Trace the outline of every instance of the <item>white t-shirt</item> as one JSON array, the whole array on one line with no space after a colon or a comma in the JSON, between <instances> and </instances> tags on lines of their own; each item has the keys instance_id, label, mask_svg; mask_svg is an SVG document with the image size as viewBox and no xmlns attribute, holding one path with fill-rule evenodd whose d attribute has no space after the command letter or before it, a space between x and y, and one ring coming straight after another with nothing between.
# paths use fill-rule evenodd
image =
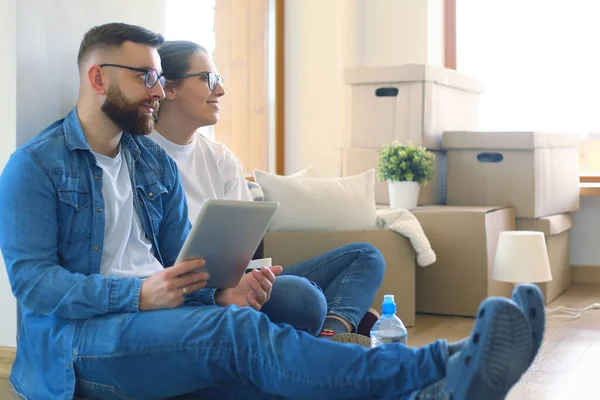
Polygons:
<instances>
[{"instance_id":1,"label":"white t-shirt","mask_svg":"<svg viewBox=\"0 0 600 400\"><path fill-rule=\"evenodd\" d=\"M242 171L241 164L232 151L223 144L210 140L199 134L195 135L191 143L184 145L177 145L162 136L154 129L149 137L159 144L176 163L181 177L183 187L187 198L190 222L193 224L201 209L204 202L210 199L220 199L252 201L252 197Z\"/></svg>"},{"instance_id":2,"label":"white t-shirt","mask_svg":"<svg viewBox=\"0 0 600 400\"><path fill-rule=\"evenodd\" d=\"M101 274L105 276L134 277L145 278L158 271L163 270L163 267L155 256L150 241L146 236L133 203L134 194L127 164L119 152L115 159L94 152L97 164L102 170L102 195L104 202L105 223L104 246L102 250L101 269Z\"/></svg>"}]
</instances>

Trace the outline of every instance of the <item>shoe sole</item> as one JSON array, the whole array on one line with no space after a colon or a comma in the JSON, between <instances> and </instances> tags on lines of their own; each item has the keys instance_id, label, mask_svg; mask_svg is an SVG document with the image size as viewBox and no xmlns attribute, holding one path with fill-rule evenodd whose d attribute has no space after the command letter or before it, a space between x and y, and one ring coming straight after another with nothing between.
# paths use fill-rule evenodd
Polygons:
<instances>
[{"instance_id":1,"label":"shoe sole","mask_svg":"<svg viewBox=\"0 0 600 400\"><path fill-rule=\"evenodd\" d=\"M532 345L531 330L525 316L516 303L511 300L503 298L489 298L483 301L479 309L472 334L462 350L450 358L448 364L446 381L449 394L449 398L456 400L503 400L512 387L528 368Z\"/></svg>"},{"instance_id":2,"label":"shoe sole","mask_svg":"<svg viewBox=\"0 0 600 400\"><path fill-rule=\"evenodd\" d=\"M520 284L515 287L513 291L512 298L521 309L528 319L532 333L532 351L530 361L531 364L536 356L543 340L545 325L545 307L543 294L537 285L529 284Z\"/></svg>"},{"instance_id":3,"label":"shoe sole","mask_svg":"<svg viewBox=\"0 0 600 400\"><path fill-rule=\"evenodd\" d=\"M350 344L357 344L369 348L370 346L370 338L359 334L349 333L343 333L341 334L337 334L328 339L335 342Z\"/></svg>"}]
</instances>

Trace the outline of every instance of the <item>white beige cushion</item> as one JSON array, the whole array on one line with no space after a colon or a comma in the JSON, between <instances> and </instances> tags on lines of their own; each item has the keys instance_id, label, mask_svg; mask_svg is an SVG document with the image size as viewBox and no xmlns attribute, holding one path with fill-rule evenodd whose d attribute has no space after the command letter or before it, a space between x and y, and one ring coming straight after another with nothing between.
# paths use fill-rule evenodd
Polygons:
<instances>
[{"instance_id":1,"label":"white beige cushion","mask_svg":"<svg viewBox=\"0 0 600 400\"><path fill-rule=\"evenodd\" d=\"M320 178L281 176L255 169L254 173L255 181L261 186L266 201L280 202L280 206L275 215L269 229L271 231L296 231L376 229L376 208L374 195L375 171L371 170L354 176L339 178Z\"/></svg>"},{"instance_id":2,"label":"white beige cushion","mask_svg":"<svg viewBox=\"0 0 600 400\"><path fill-rule=\"evenodd\" d=\"M255 182L248 180L247 184L251 194L253 201L265 201L264 196L263 190L261 189L260 185ZM297 177L316 177L316 173L313 167L310 166L297 172L288 176Z\"/></svg>"}]
</instances>

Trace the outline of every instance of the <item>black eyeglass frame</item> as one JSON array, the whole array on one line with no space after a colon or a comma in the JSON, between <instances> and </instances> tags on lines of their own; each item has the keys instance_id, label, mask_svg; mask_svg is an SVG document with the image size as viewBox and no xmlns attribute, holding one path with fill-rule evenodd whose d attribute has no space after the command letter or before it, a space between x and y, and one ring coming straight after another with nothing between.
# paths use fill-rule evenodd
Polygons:
<instances>
[{"instance_id":1,"label":"black eyeglass frame","mask_svg":"<svg viewBox=\"0 0 600 400\"><path fill-rule=\"evenodd\" d=\"M179 75L177 79L181 79L191 77L198 77L207 78L208 87L210 91L214 91L218 84L223 85L223 77L213 72L199 72L201 73L185 74Z\"/></svg>"},{"instance_id":2,"label":"black eyeglass frame","mask_svg":"<svg viewBox=\"0 0 600 400\"><path fill-rule=\"evenodd\" d=\"M126 69L133 71L145 73L144 78L144 84L147 88L152 89L156 84L160 82L161 86L163 89L166 83L166 78L164 75L160 75L156 70L147 68L140 68L116 64L105 63L98 66L102 68L105 67L114 67ZM151 74L155 74L156 77L153 83L151 83L150 78Z\"/></svg>"}]
</instances>

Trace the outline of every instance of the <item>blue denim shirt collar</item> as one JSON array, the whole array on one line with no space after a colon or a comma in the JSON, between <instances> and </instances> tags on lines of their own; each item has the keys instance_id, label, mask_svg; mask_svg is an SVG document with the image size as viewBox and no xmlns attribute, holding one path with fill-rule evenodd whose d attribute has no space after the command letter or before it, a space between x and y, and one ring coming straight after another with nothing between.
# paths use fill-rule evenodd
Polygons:
<instances>
[{"instance_id":1,"label":"blue denim shirt collar","mask_svg":"<svg viewBox=\"0 0 600 400\"><path fill-rule=\"evenodd\" d=\"M86 138L77 112L77 108L75 106L64 120L64 131L66 147L69 152L76 150L86 150L91 152L92 150ZM121 140L121 145L126 147L130 151L133 161L137 161L141 153L140 149L136 142L132 138L130 133L123 132Z\"/></svg>"}]
</instances>

